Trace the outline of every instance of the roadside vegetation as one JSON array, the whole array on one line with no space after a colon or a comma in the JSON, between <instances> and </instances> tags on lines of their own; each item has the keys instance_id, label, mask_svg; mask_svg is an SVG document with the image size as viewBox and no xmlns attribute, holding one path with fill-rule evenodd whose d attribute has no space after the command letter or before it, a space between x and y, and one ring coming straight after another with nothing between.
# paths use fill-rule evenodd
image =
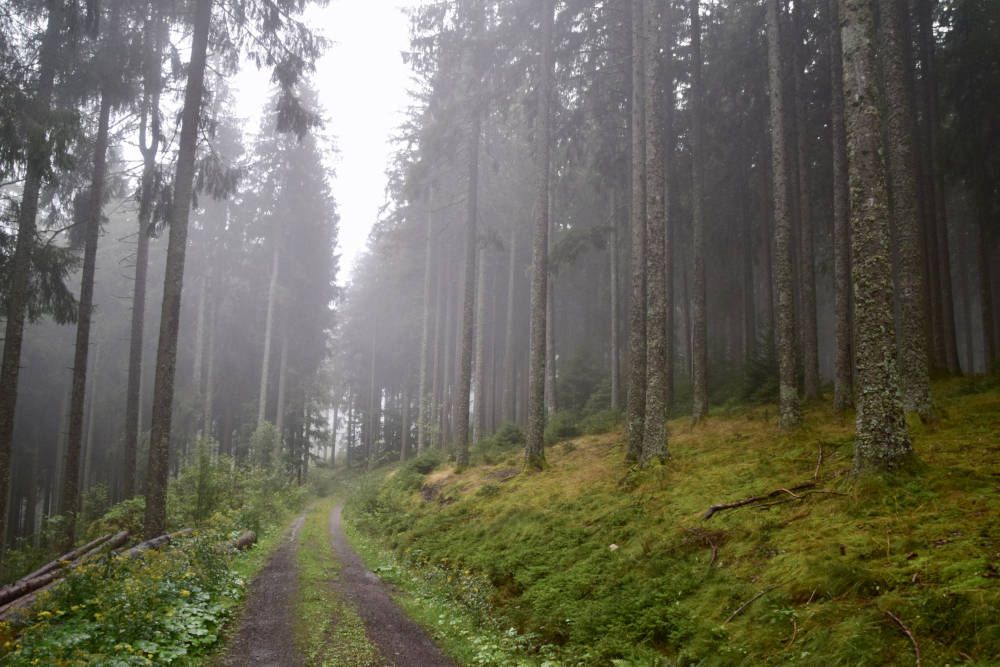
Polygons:
<instances>
[{"instance_id":1,"label":"roadside vegetation","mask_svg":"<svg viewBox=\"0 0 1000 667\"><path fill-rule=\"evenodd\" d=\"M248 583L265 562L293 513L300 510L309 494L308 488L296 485L282 470L260 466L253 468L237 465L227 457L209 457L207 446L199 445L197 456L169 486L169 531L191 528L192 532L158 549L150 549L137 557L108 553L69 570L63 580L38 596L34 603L0 620L0 663L7 665L123 665L198 664L217 650L246 593ZM88 523L81 543L104 533L126 530L132 535L141 535L144 508L141 497L118 504ZM55 556L62 541L53 527L50 542L29 549L8 552L4 560L4 581L11 580ZM257 544L242 553L233 547L234 541L248 530L256 532Z\"/></svg>"},{"instance_id":2,"label":"roadside vegetation","mask_svg":"<svg viewBox=\"0 0 1000 667\"><path fill-rule=\"evenodd\" d=\"M734 407L716 412L708 423L693 427L687 417L670 421L673 460L640 472L622 464L623 433L573 437L549 448L547 469L534 475L522 471L523 452L517 444L485 443L473 453L473 466L460 473L435 454L371 473L359 480L347 513L359 549L378 573L402 588L401 603L467 665L537 664L588 665L704 664L912 665L918 653L924 664L990 665L1000 653L1000 495L1000 447L994 435L1000 428L1000 390L995 381L965 378L936 384L941 420L935 424L909 423L920 463L895 476L850 476L854 419L839 417L824 404L807 410L802 428L783 432L774 425L775 406ZM755 501L706 513L713 505L732 505L757 496Z\"/></svg>"}]
</instances>

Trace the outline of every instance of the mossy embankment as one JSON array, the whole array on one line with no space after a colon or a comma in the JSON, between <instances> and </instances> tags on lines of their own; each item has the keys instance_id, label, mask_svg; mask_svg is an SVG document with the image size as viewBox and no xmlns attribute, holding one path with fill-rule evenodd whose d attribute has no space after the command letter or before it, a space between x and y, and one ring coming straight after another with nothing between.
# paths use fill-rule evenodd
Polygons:
<instances>
[{"instance_id":1,"label":"mossy embankment","mask_svg":"<svg viewBox=\"0 0 1000 667\"><path fill-rule=\"evenodd\" d=\"M853 420L842 420L823 405L808 409L804 427L785 434L776 427L774 407L736 408L694 428L685 418L670 423L670 462L639 473L624 466L622 432L574 439L548 448L548 469L532 475L521 470L520 452L512 449L501 461L455 473L450 465L425 459L369 474L360 481L348 507L348 519L378 571L403 587L404 605L449 645L462 643L451 614L481 624L485 635L497 638L486 650L451 650L469 664L511 664L549 660L556 664L696 664L913 665L918 647L924 664L998 664L1000 648L1000 387L956 379L935 386L942 417L935 425L910 424L919 464L894 476L857 479L850 476ZM769 499L702 518L708 507L774 491Z\"/></svg>"}]
</instances>

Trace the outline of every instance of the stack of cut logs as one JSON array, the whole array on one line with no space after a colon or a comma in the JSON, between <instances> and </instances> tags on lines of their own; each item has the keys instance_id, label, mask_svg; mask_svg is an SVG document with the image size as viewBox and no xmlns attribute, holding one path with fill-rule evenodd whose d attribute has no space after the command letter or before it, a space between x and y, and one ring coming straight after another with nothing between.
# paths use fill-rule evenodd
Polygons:
<instances>
[{"instance_id":1,"label":"stack of cut logs","mask_svg":"<svg viewBox=\"0 0 1000 667\"><path fill-rule=\"evenodd\" d=\"M156 549L169 543L174 540L192 534L192 529L184 529L177 532L163 535L143 542L126 550L122 550L129 537L129 532L110 533L94 540L65 554L10 584L0 588L0 620L6 620L18 611L29 608L37 599L40 594L55 585L68 573L87 562L107 553L122 556L131 560L151 549ZM256 535L251 531L246 531L228 545L232 549L242 550L248 548L256 541Z\"/></svg>"}]
</instances>

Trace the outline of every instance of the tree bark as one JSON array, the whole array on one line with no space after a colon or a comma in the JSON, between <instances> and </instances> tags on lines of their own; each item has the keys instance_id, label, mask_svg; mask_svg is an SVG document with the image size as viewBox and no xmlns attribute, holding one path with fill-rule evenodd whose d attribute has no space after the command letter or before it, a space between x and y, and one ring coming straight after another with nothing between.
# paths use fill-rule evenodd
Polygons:
<instances>
[{"instance_id":1,"label":"tree bark","mask_svg":"<svg viewBox=\"0 0 1000 667\"><path fill-rule=\"evenodd\" d=\"M267 301L263 349L261 364L261 373L260 378L257 421L258 426L262 425L266 418L270 364L273 330L273 322L276 303L280 264L280 243L275 229L275 235Z\"/></svg>"},{"instance_id":2,"label":"tree bark","mask_svg":"<svg viewBox=\"0 0 1000 667\"><path fill-rule=\"evenodd\" d=\"M139 130L139 146L143 159L143 172L141 180L134 282L133 287L126 406L125 440L123 458L123 495L127 499L136 495L136 470L140 424L139 415L141 398L142 362L149 250L156 171L156 160L160 142L160 114L159 107L162 84L161 62L163 22L157 12L146 27L147 49L145 55L144 97Z\"/></svg>"},{"instance_id":3,"label":"tree bark","mask_svg":"<svg viewBox=\"0 0 1000 667\"><path fill-rule=\"evenodd\" d=\"M150 439L144 524L145 537L151 538L163 533L166 525L166 500L172 408L186 245L191 201L208 40L211 23L212 0L198 0L195 11L191 61L188 70L174 189L175 201L169 233L154 388L152 426Z\"/></svg>"},{"instance_id":4,"label":"tree bark","mask_svg":"<svg viewBox=\"0 0 1000 667\"><path fill-rule=\"evenodd\" d=\"M281 339L279 356L278 383L275 424L279 439L279 451L284 438L285 410L287 378L288 336L284 321L281 326Z\"/></svg>"},{"instance_id":5,"label":"tree bark","mask_svg":"<svg viewBox=\"0 0 1000 667\"><path fill-rule=\"evenodd\" d=\"M545 391L547 368L547 357L549 281L548 259L550 226L551 134L554 60L553 51L554 0L539 0L541 49L540 53L538 87L538 113L536 123L536 189L535 216L532 238L532 264L530 302L527 438L525 452L525 462L528 469L540 470L545 466L544 435L546 416Z\"/></svg>"},{"instance_id":6,"label":"tree bark","mask_svg":"<svg viewBox=\"0 0 1000 667\"><path fill-rule=\"evenodd\" d=\"M631 149L631 198L630 217L631 239L631 276L629 314L629 376L627 400L627 431L628 439L626 460L634 463L639 461L642 455L645 429L647 332L646 307L646 214L645 143L645 110L643 100L644 78L644 45L643 0L633 0L631 4L632 52Z\"/></svg>"},{"instance_id":7,"label":"tree bark","mask_svg":"<svg viewBox=\"0 0 1000 667\"><path fill-rule=\"evenodd\" d=\"M26 166L24 185L18 213L18 227L13 256L10 262L10 283L7 289L7 306L2 365L0 369L0 545L5 544L10 478L10 464L24 328L30 287L29 282L35 240L39 193L45 175L48 157L42 150L36 148L29 153ZM64 3L60 0L49 0L46 31L40 51L38 82L33 104L40 110L48 110L51 105L56 64L59 55L60 39L65 13ZM36 147L44 145L41 134L46 130L39 125L33 129L27 145Z\"/></svg>"},{"instance_id":8,"label":"tree bark","mask_svg":"<svg viewBox=\"0 0 1000 667\"><path fill-rule=\"evenodd\" d=\"M666 289L665 229L666 221L663 139L660 128L663 101L659 89L660 61L660 41L657 34L661 18L658 11L661 4L658 0L644 0L644 65L643 88L645 147L646 205L646 314L647 318L645 414L643 442L639 462L644 467L655 461L663 461L668 457L666 421L667 381L666 369L667 345L667 311L671 304Z\"/></svg>"},{"instance_id":9,"label":"tree bark","mask_svg":"<svg viewBox=\"0 0 1000 667\"><path fill-rule=\"evenodd\" d=\"M829 0L830 22L831 132L833 189L832 196L834 268L834 409L843 414L853 402L853 390L852 385L853 365L851 343L851 323L850 302L851 298L850 215L846 137L844 110L843 61L840 27L839 0Z\"/></svg>"},{"instance_id":10,"label":"tree bark","mask_svg":"<svg viewBox=\"0 0 1000 667\"><path fill-rule=\"evenodd\" d=\"M477 442L484 437L486 429L486 419L487 407L486 398L487 374L485 366L486 358L486 348L487 300L485 249L480 248L479 252L476 302L478 311L476 318L474 377L475 381L475 407L473 423L473 442Z\"/></svg>"},{"instance_id":11,"label":"tree bark","mask_svg":"<svg viewBox=\"0 0 1000 667\"><path fill-rule=\"evenodd\" d=\"M611 190L610 203L611 209L609 243L608 249L609 259L609 281L610 311L609 328L610 332L609 345L610 369L610 409L617 411L621 408L619 338L619 269L618 228L617 187L613 186Z\"/></svg>"},{"instance_id":12,"label":"tree bark","mask_svg":"<svg viewBox=\"0 0 1000 667\"><path fill-rule=\"evenodd\" d=\"M72 387L61 513L66 516L66 539L70 545L76 540L76 518L80 503L81 450L83 441L84 413L92 317L97 248L100 234L106 172L111 99L104 90L101 95L98 129L94 147L93 171L85 231L84 249L72 381Z\"/></svg>"},{"instance_id":13,"label":"tree bark","mask_svg":"<svg viewBox=\"0 0 1000 667\"><path fill-rule=\"evenodd\" d=\"M895 228L898 264L896 287L900 312L899 361L901 392L904 410L918 413L922 419L930 419L932 407L927 344L927 317L925 273L923 269L924 247L918 208L918 194L916 182L917 161L914 137L915 118L913 109L911 43L905 24L908 20L905 0L879 0L878 36L885 91L886 131L891 211Z\"/></svg>"},{"instance_id":14,"label":"tree bark","mask_svg":"<svg viewBox=\"0 0 1000 667\"><path fill-rule=\"evenodd\" d=\"M794 4L794 36L793 61L795 84L795 98L794 107L797 135L796 140L797 150L798 202L801 316L800 333L802 354L803 394L806 401L818 400L820 391L814 237L808 154L810 144L808 120L805 107L806 87L804 68L809 56L804 45L805 36L801 18L803 2L796 0Z\"/></svg>"},{"instance_id":15,"label":"tree bark","mask_svg":"<svg viewBox=\"0 0 1000 667\"><path fill-rule=\"evenodd\" d=\"M773 282L777 303L775 311L776 342L779 366L779 420L782 428L791 428L801 423L801 417L797 385L796 344L793 277L792 228L789 175L789 163L787 151L784 90L782 82L782 63L778 0L767 0L766 11L768 55L774 224Z\"/></svg>"},{"instance_id":16,"label":"tree bark","mask_svg":"<svg viewBox=\"0 0 1000 667\"><path fill-rule=\"evenodd\" d=\"M980 299L984 368L986 375L994 372L997 359L995 344L995 322L994 318L990 258L990 219L992 204L988 191L978 195L978 241L977 245L979 284L979 293Z\"/></svg>"},{"instance_id":17,"label":"tree bark","mask_svg":"<svg viewBox=\"0 0 1000 667\"><path fill-rule=\"evenodd\" d=\"M691 297L692 337L692 369L693 391L692 419L696 424L707 418L708 406L707 379L707 344L705 248L704 191L704 144L703 135L701 25L699 0L690 0L692 65L691 93L692 121L691 147L692 163L692 293Z\"/></svg>"},{"instance_id":18,"label":"tree bark","mask_svg":"<svg viewBox=\"0 0 1000 667\"><path fill-rule=\"evenodd\" d=\"M426 239L421 330L421 336L418 407L417 440L417 455L422 454L428 445L427 430L429 420L430 386L430 370L428 366L430 357L431 333L432 301L434 297L433 286L434 253L433 222L433 216L431 212L432 201L429 197L426 202L428 209L426 215Z\"/></svg>"},{"instance_id":19,"label":"tree bark","mask_svg":"<svg viewBox=\"0 0 1000 667\"><path fill-rule=\"evenodd\" d=\"M875 49L875 28L872 3L868 0L841 0L844 71L851 207L852 244L856 329L856 361L859 387L854 467L856 473L895 467L913 457L899 392L890 251L890 218L886 169L881 154L882 140Z\"/></svg>"},{"instance_id":20,"label":"tree bark","mask_svg":"<svg viewBox=\"0 0 1000 667\"><path fill-rule=\"evenodd\" d=\"M205 389L203 397L203 412L202 416L203 434L206 439L213 440L213 402L215 386L215 355L217 324L217 307L216 296L212 295L210 299L210 305L208 327L208 334L206 356Z\"/></svg>"},{"instance_id":21,"label":"tree bark","mask_svg":"<svg viewBox=\"0 0 1000 667\"><path fill-rule=\"evenodd\" d=\"M506 422L512 423L516 421L515 408L515 369L516 363L515 356L514 333L517 246L517 225L511 220L509 242L509 255L506 312L505 317L503 394L502 399L502 419Z\"/></svg>"}]
</instances>

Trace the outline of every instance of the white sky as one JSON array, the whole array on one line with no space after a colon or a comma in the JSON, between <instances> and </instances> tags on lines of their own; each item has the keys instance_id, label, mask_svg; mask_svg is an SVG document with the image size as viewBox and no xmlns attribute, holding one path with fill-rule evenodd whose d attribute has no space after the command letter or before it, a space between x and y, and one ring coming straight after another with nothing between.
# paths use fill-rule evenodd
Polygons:
<instances>
[{"instance_id":1,"label":"white sky","mask_svg":"<svg viewBox=\"0 0 1000 667\"><path fill-rule=\"evenodd\" d=\"M337 171L331 182L341 219L339 232L340 270L338 281L342 286L348 281L355 262L364 249L369 232L385 202L386 172L393 152L392 137L404 119L404 112L409 104L410 70L400 54L409 48L409 20L404 8L419 5L422 0L331 0L326 7L310 7L305 14L306 23L330 42L329 49L318 63L312 80L319 93L326 124L323 133L332 140L340 153L330 159L330 168ZM238 112L248 118L247 128L259 128L259 113L270 89L269 72L256 70L251 65L232 82L238 102Z\"/></svg>"}]
</instances>

